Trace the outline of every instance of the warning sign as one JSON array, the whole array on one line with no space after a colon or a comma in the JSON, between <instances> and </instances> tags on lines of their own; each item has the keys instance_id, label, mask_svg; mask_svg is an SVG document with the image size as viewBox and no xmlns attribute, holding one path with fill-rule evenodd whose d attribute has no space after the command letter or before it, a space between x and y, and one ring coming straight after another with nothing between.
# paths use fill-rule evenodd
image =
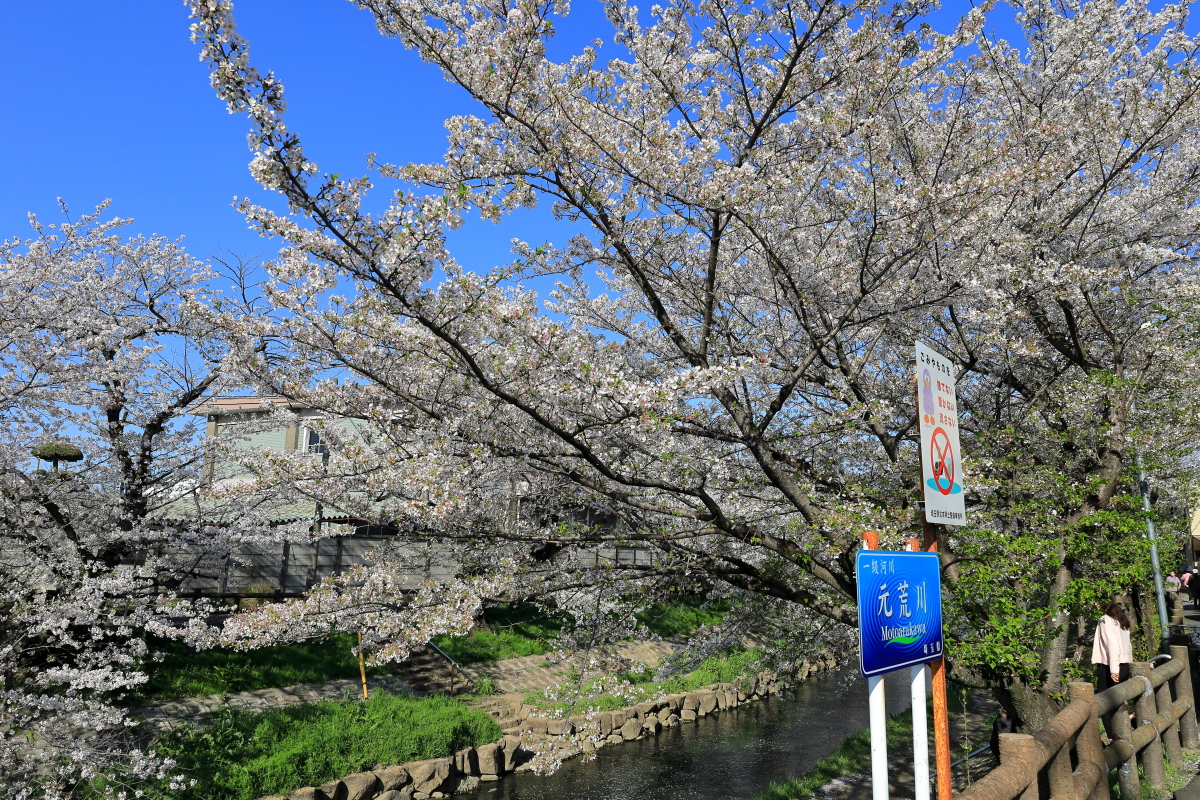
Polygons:
<instances>
[{"instance_id":1,"label":"warning sign","mask_svg":"<svg viewBox=\"0 0 1200 800\"><path fill-rule=\"evenodd\" d=\"M928 522L958 525L966 525L965 507L958 430L958 420L955 387L955 371L950 361L919 342L916 345L916 355L922 462L922 485L925 502L925 517Z\"/></svg>"}]
</instances>

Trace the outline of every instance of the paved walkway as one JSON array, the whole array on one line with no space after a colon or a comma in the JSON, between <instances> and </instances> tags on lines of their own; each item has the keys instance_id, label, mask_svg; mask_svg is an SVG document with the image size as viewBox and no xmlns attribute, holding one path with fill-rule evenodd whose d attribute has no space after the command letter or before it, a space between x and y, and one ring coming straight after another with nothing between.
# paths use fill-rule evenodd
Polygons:
<instances>
[{"instance_id":1,"label":"paved walkway","mask_svg":"<svg viewBox=\"0 0 1200 800\"><path fill-rule=\"evenodd\" d=\"M328 700L339 700L349 697L361 697L361 683L357 680L342 679L321 683L309 683L280 688L268 688L253 691L189 698L157 704L134 712L145 720L146 728L151 734L171 731L182 724L206 721L222 708L257 711ZM394 692L412 693L412 689L402 678L395 676L373 676L368 679L368 689L385 688Z\"/></svg>"},{"instance_id":2,"label":"paved walkway","mask_svg":"<svg viewBox=\"0 0 1200 800\"><path fill-rule=\"evenodd\" d=\"M580 653L562 662L552 663L547 654L499 660L495 665L468 665L463 668L475 680L486 677L494 681L500 694L541 690L562 682L572 666L583 667L582 662L589 660L587 655ZM604 671L611 673L627 671L639 662L650 668L655 668L663 658L673 652L674 646L668 641L653 642L640 641L617 644L614 648L615 657L600 657L601 665Z\"/></svg>"}]
</instances>

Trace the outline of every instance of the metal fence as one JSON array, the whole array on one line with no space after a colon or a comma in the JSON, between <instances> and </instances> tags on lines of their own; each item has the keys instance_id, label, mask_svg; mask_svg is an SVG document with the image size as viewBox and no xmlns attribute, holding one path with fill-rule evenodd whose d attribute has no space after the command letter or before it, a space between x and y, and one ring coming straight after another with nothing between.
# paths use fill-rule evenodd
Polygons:
<instances>
[{"instance_id":1,"label":"metal fence","mask_svg":"<svg viewBox=\"0 0 1200 800\"><path fill-rule=\"evenodd\" d=\"M351 565L371 565L371 551L384 545L392 549L391 555L405 565L401 588L414 589L427 579L442 580L455 574L449 555L440 548L422 543L398 543L392 536L349 536L332 536L304 541L281 541L245 546L234 555L214 563L205 563L183 582L179 592L183 597L196 596L227 598L268 598L279 599L300 597L322 580L341 573ZM193 552L181 548L167 555L178 564L187 565L199 560L204 553L199 547Z\"/></svg>"}]
</instances>

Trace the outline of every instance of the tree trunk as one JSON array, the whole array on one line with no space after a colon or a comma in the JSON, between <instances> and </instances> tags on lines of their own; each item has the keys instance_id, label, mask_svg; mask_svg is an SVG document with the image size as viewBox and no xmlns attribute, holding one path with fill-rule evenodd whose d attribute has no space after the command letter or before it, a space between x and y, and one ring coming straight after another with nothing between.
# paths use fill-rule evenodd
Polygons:
<instances>
[{"instance_id":1,"label":"tree trunk","mask_svg":"<svg viewBox=\"0 0 1200 800\"><path fill-rule=\"evenodd\" d=\"M1073 563L1066 555L1064 544L1060 540L1059 549L1059 556L1062 560L1050 592L1050 613L1046 622L1047 628L1047 642L1040 661L1041 679L1046 686L1054 687L1061 686L1063 679L1063 666L1067 651L1069 634L1069 611L1061 605L1060 599L1065 597L1073 577Z\"/></svg>"},{"instance_id":2,"label":"tree trunk","mask_svg":"<svg viewBox=\"0 0 1200 800\"><path fill-rule=\"evenodd\" d=\"M1023 733L1035 733L1051 720L1062 708L1049 695L1044 692L1041 684L1030 684L1018 679L1012 679L999 692L1001 705L1016 711L1016 723L1020 726Z\"/></svg>"}]
</instances>

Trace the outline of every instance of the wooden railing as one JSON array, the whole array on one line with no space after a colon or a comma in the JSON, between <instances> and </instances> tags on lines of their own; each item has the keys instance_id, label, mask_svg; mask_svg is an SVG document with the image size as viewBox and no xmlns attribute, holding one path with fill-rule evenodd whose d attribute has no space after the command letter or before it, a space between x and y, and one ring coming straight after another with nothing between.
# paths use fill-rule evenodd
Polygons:
<instances>
[{"instance_id":1,"label":"wooden railing","mask_svg":"<svg viewBox=\"0 0 1200 800\"><path fill-rule=\"evenodd\" d=\"M1006 734L1000 735L1001 765L956 796L958 800L1108 800L1108 774L1117 769L1121 800L1142 800L1138 768L1139 761L1149 784L1156 789L1166 790L1164 754L1177 765L1182 763L1182 748L1200 749L1187 647L1171 646L1170 661L1155 668L1149 663L1133 663L1129 680L1096 695L1091 683L1071 683L1069 689L1070 704L1034 735ZM1102 717L1111 718L1110 744L1103 746L1098 721ZM1132 707L1137 724L1134 729L1128 708Z\"/></svg>"}]
</instances>

